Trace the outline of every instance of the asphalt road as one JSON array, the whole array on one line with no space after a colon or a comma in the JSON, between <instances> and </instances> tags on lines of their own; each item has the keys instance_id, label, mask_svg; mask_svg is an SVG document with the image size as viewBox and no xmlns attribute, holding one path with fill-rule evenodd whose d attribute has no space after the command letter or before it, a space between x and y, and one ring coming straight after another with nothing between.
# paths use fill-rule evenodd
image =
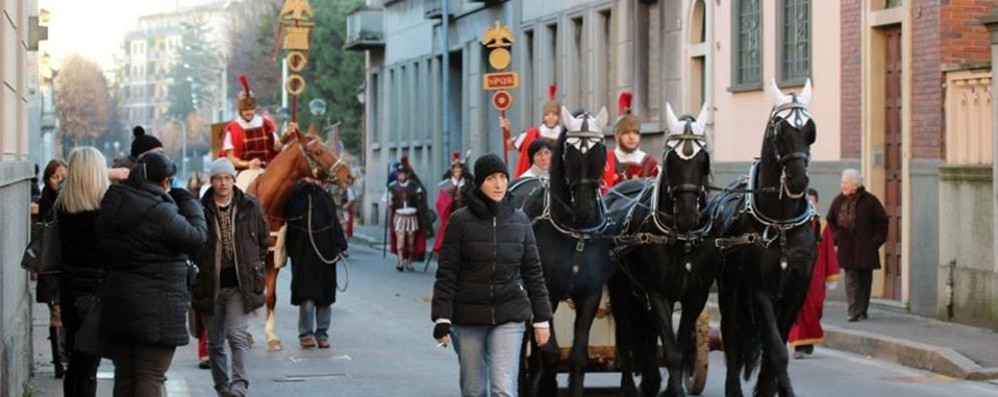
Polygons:
<instances>
[{"instance_id":1,"label":"asphalt road","mask_svg":"<svg viewBox=\"0 0 998 397\"><path fill-rule=\"evenodd\" d=\"M395 271L393 257L382 258L381 252L355 246L351 250L349 287L334 304L330 334L333 347L329 350L299 349L297 338L297 308L289 305L290 272L282 272L279 282L278 330L284 344L284 351L272 352L265 350L262 313L250 322L256 342L249 366L251 396L458 396L457 358L452 350L437 348L431 337L432 324L429 319L429 304L433 280L433 266L428 273L399 273ZM998 384L956 380L870 358L819 348L812 357L792 361L790 369L795 388L800 396L856 397L867 396L931 396L998 397ZM170 396L214 396L210 371L197 369L196 344L178 349L169 374ZM723 396L724 363L722 353L711 354L710 371L704 396ZM40 363L48 360L47 350L36 351L40 391L36 395L59 395L54 382L45 380L52 368ZM589 374L586 386L601 389L619 385L619 374ZM110 395L112 364L106 360L101 368L100 395ZM745 384L746 393L750 393L751 384ZM341 283L345 275L340 267Z\"/></svg>"}]
</instances>

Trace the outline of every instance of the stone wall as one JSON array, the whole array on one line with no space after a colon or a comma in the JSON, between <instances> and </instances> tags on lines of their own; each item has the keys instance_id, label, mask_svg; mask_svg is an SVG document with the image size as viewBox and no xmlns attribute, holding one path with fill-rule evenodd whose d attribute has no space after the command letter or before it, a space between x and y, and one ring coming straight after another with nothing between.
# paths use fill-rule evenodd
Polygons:
<instances>
[{"instance_id":1,"label":"stone wall","mask_svg":"<svg viewBox=\"0 0 998 397\"><path fill-rule=\"evenodd\" d=\"M947 307L950 302L947 285L952 273L953 287L953 321L998 330L998 274L994 264L992 216L993 178L991 165L980 166L968 165L964 166L944 165L939 168L939 255L936 315L943 319L949 319ZM955 259L955 268L948 264Z\"/></svg>"},{"instance_id":2,"label":"stone wall","mask_svg":"<svg viewBox=\"0 0 998 397\"><path fill-rule=\"evenodd\" d=\"M30 179L33 170L28 162L0 162L0 219L4 220L0 224L0 397L8 397L21 396L25 385L30 377L32 363L31 338L31 299L27 272L20 269L20 260L27 241L29 222L30 188Z\"/></svg>"}]
</instances>

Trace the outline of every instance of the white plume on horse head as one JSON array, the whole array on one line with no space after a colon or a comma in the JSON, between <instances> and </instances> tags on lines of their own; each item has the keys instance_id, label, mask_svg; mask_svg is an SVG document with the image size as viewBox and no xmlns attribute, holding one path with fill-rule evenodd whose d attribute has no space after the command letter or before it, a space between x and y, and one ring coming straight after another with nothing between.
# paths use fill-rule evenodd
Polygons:
<instances>
[{"instance_id":1,"label":"white plume on horse head","mask_svg":"<svg viewBox=\"0 0 998 397\"><path fill-rule=\"evenodd\" d=\"M566 143L574 147L584 154L585 154L598 143L603 142L603 127L606 126L609 118L607 110L604 106L596 117L594 117L586 112L574 118L564 105L561 110L562 116L562 122L565 128L566 139Z\"/></svg>"},{"instance_id":2,"label":"white plume on horse head","mask_svg":"<svg viewBox=\"0 0 998 397\"><path fill-rule=\"evenodd\" d=\"M702 107L696 119L696 122L698 129L701 134L705 134L706 129L706 125L708 114L708 106L706 102L702 106Z\"/></svg>"},{"instance_id":3,"label":"white plume on horse head","mask_svg":"<svg viewBox=\"0 0 998 397\"><path fill-rule=\"evenodd\" d=\"M674 139L667 139L666 146L673 151L681 158L685 160L689 160L696 156L700 151L705 149L707 144L706 139L705 127L708 108L708 104L704 103L698 116L695 121L685 120L679 120L676 116L672 108L670 103L667 103L667 121L670 125L668 133L668 137L677 137ZM702 137L703 138L692 138L687 135L687 128L691 135Z\"/></svg>"},{"instance_id":4,"label":"white plume on horse head","mask_svg":"<svg viewBox=\"0 0 998 397\"><path fill-rule=\"evenodd\" d=\"M810 78L808 78L800 94L784 94L776 84L775 80L771 80L770 86L767 86L767 91L772 98L774 109L779 107L796 103L798 108L802 106L805 112L798 112L797 117L789 117L796 111L792 108L784 108L774 113L773 116L777 116L785 120L792 126L798 129L803 128L810 119L810 115L808 111L812 96L812 87Z\"/></svg>"}]
</instances>

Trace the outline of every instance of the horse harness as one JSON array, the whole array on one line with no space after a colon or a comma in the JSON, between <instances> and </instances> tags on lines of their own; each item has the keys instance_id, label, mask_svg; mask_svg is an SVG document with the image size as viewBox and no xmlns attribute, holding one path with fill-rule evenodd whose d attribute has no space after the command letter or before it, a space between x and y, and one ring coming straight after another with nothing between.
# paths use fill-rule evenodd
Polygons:
<instances>
[{"instance_id":1,"label":"horse harness","mask_svg":"<svg viewBox=\"0 0 998 397\"><path fill-rule=\"evenodd\" d=\"M304 148L318 142L315 138L306 143L302 143L300 140L298 146L300 152L306 159L312 174L313 179L319 180L330 183L337 183L339 179L336 172L338 169L349 166L341 158L337 158L337 160L332 166L327 169L313 154ZM325 176L321 177L323 173Z\"/></svg>"},{"instance_id":2,"label":"horse harness","mask_svg":"<svg viewBox=\"0 0 998 397\"><path fill-rule=\"evenodd\" d=\"M791 161L798 159L802 159L805 163L805 168L810 159L810 153L799 151L784 155L780 155L779 146L775 143L779 133L779 126L784 123L789 123L797 129L802 128L811 117L808 107L805 103L801 102L796 94L791 94L791 102L774 107L770 115L766 129L765 140L773 145L775 161L782 167L779 192L781 200L785 194L788 198L795 199L802 198L806 193L806 189L800 192L796 193L791 192L789 187L786 182L787 177L786 172L786 164ZM785 112L789 112L785 117L781 116L777 119L778 114Z\"/></svg>"}]
</instances>

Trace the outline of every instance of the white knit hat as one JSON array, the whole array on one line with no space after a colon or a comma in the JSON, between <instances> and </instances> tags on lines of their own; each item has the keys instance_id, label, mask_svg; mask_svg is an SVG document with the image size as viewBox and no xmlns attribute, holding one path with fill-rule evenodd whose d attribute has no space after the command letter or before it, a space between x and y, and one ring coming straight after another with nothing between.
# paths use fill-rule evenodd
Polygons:
<instances>
[{"instance_id":1,"label":"white knit hat","mask_svg":"<svg viewBox=\"0 0 998 397\"><path fill-rule=\"evenodd\" d=\"M232 176L234 179L236 176L236 172L235 168L229 159L223 157L218 159L211 163L209 174L211 179L216 176L226 174Z\"/></svg>"}]
</instances>

